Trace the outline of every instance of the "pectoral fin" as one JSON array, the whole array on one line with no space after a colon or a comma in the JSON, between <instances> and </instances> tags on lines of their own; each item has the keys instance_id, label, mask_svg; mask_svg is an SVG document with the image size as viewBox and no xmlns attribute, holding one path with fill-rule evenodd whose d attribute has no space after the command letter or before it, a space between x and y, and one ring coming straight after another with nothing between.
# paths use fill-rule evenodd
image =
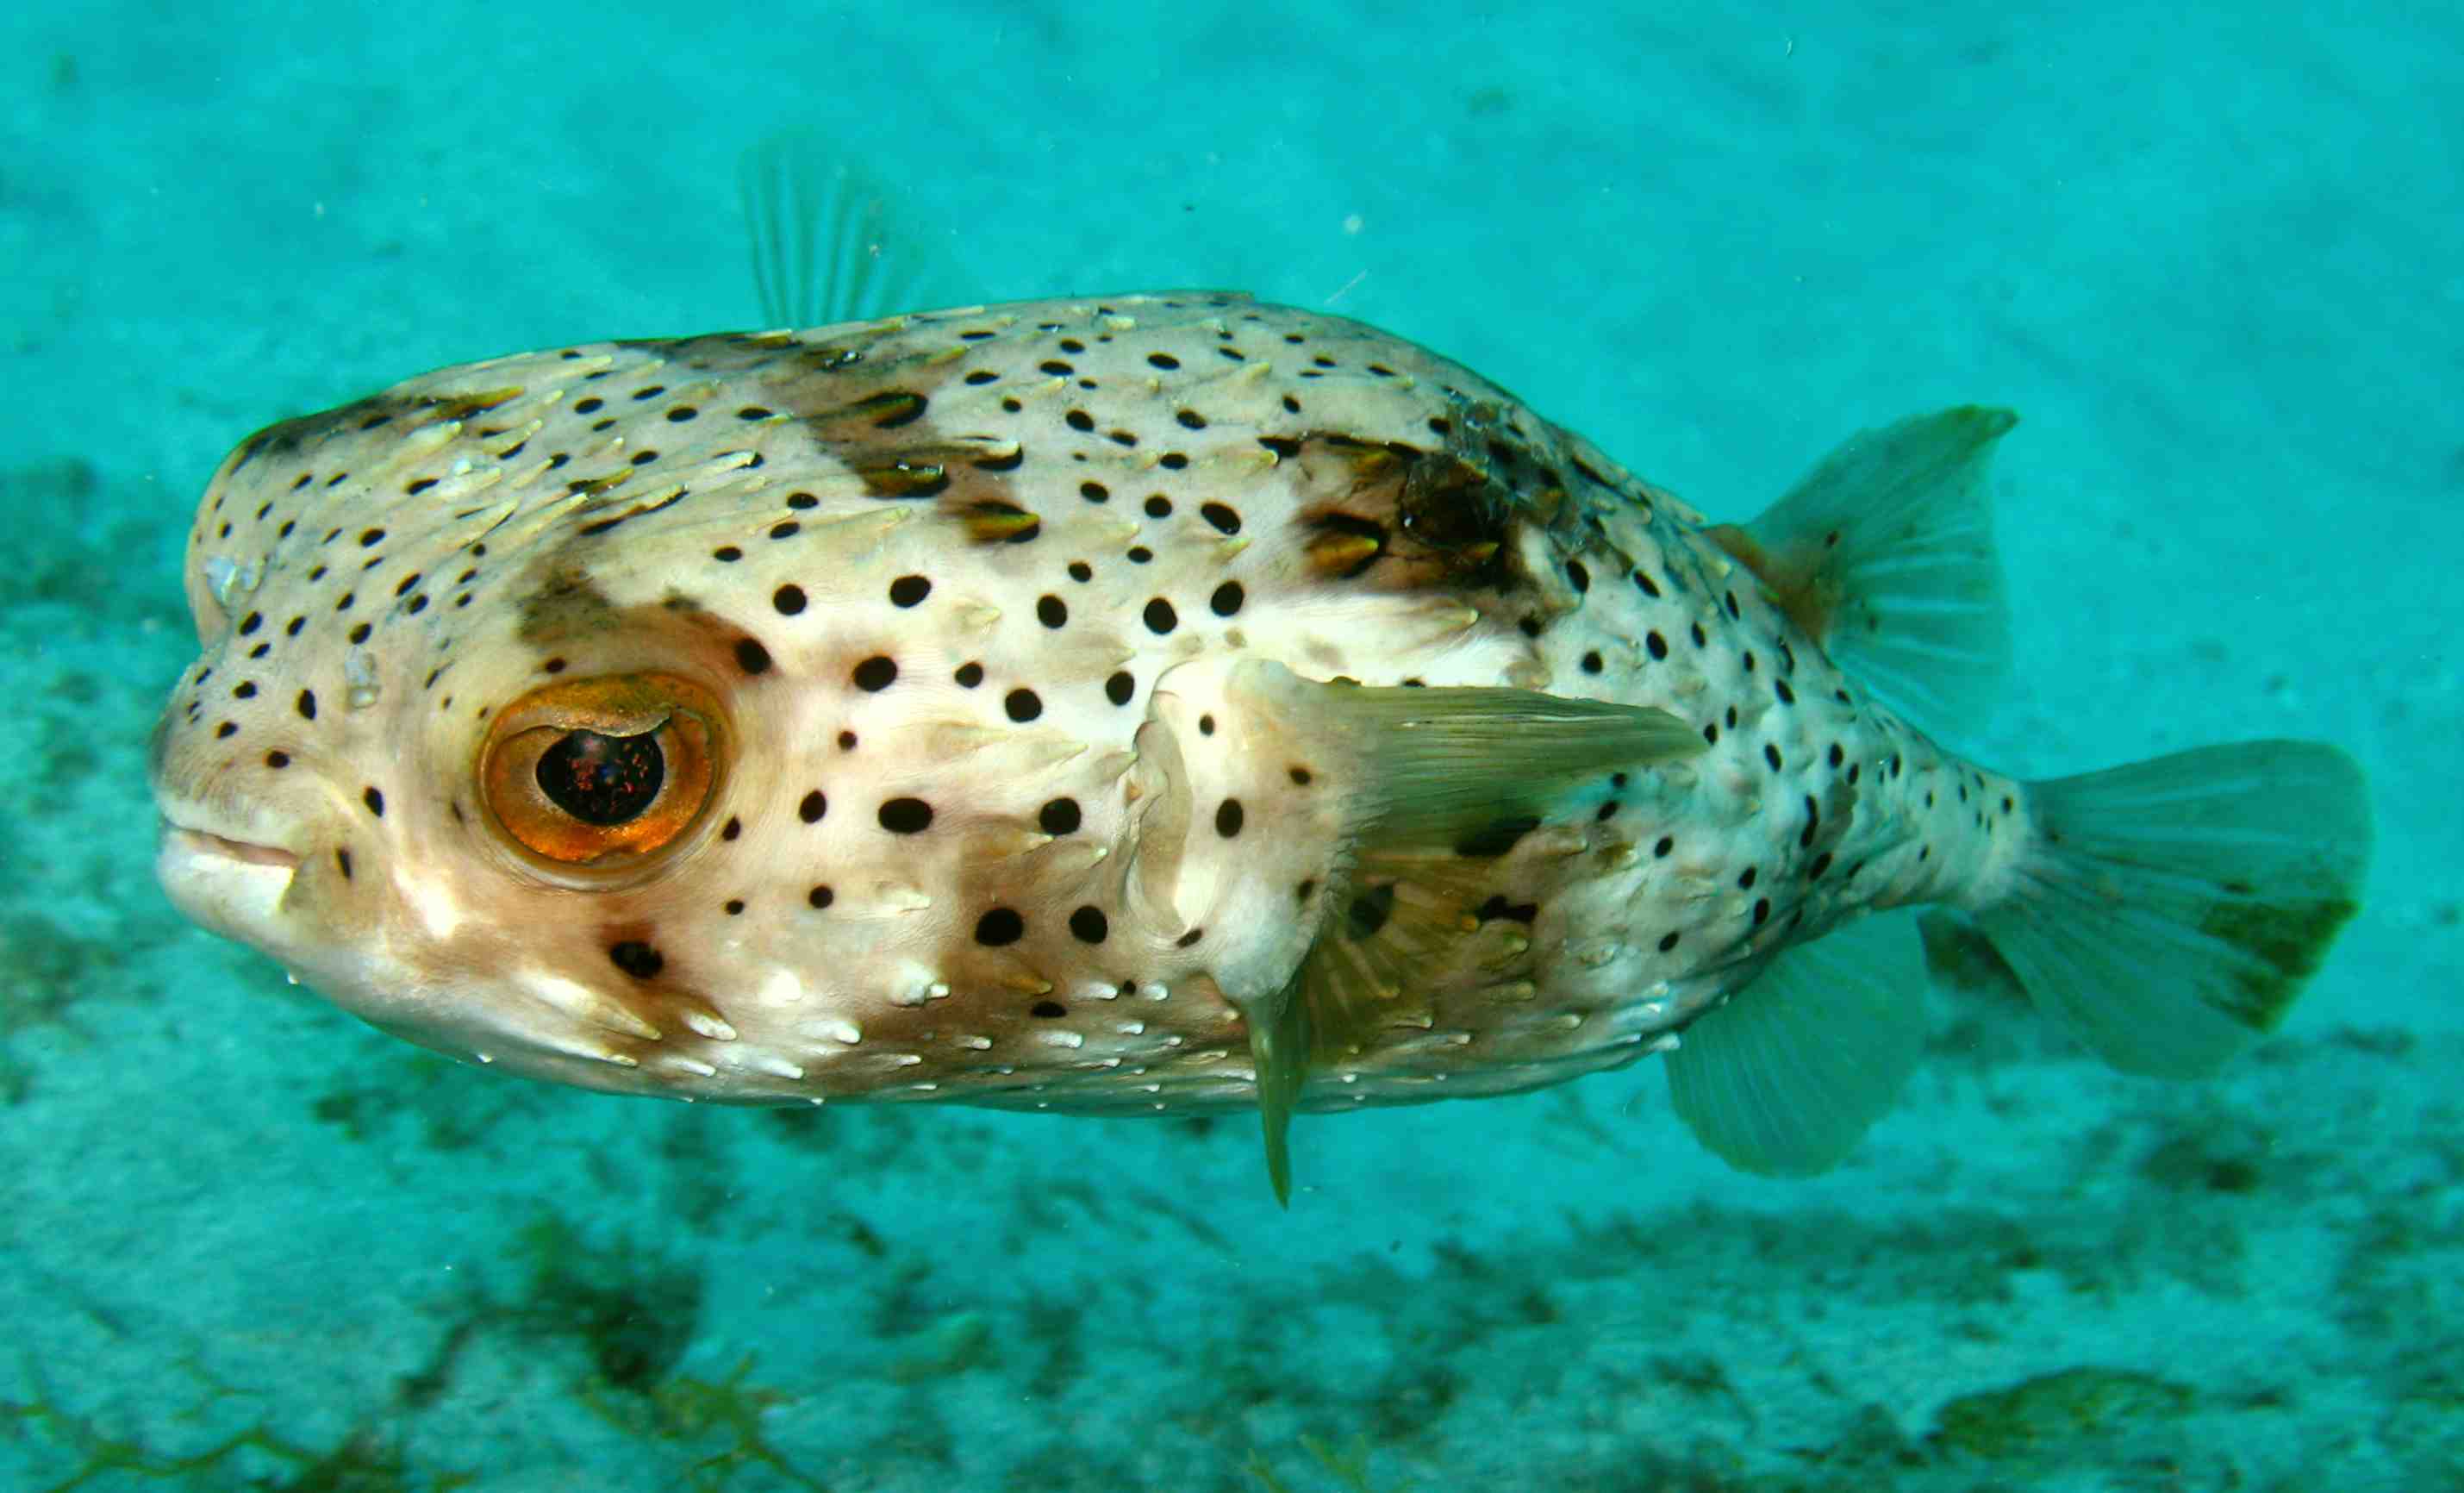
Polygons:
<instances>
[{"instance_id":1,"label":"pectoral fin","mask_svg":"<svg viewBox=\"0 0 2464 1493\"><path fill-rule=\"evenodd\" d=\"M1362 874L1362 861L1414 850L1459 856L1502 853L1492 845L1563 816L1570 795L1616 772L1640 772L1703 752L1703 737L1668 712L1512 690L1375 688L1307 680L1277 664L1252 660L1236 669L1231 692L1289 731L1348 792L1338 876L1321 893L1320 932L1295 980L1274 997L1246 1008L1268 1166L1280 1200L1288 1191L1287 1128L1312 1070L1328 1058L1361 1046L1416 996L1391 977L1402 964L1389 950L1459 931L1466 912L1447 900L1466 880L1439 868L1419 878Z\"/></svg>"}]
</instances>

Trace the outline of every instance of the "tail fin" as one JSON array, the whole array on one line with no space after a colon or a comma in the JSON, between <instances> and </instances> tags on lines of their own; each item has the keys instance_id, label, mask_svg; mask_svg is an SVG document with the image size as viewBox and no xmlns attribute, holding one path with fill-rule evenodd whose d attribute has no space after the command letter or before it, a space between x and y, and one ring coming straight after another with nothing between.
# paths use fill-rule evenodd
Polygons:
<instances>
[{"instance_id":1,"label":"tail fin","mask_svg":"<svg viewBox=\"0 0 2464 1493\"><path fill-rule=\"evenodd\" d=\"M2117 769L2035 785L2035 837L2017 867L2013 894L1969 915L2035 1003L2122 1071L2168 1077L2204 1076L2277 1022L2358 906L2372 833L2364 779L2349 756L2322 744L2276 740L2191 751Z\"/></svg>"}]
</instances>

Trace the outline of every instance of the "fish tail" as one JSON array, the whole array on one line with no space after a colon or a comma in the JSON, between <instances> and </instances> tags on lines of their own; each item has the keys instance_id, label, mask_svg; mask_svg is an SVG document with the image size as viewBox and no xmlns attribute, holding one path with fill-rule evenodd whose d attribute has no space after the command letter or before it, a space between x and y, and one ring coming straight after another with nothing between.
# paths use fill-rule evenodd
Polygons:
<instances>
[{"instance_id":1,"label":"fish tail","mask_svg":"<svg viewBox=\"0 0 2464 1493\"><path fill-rule=\"evenodd\" d=\"M2123 767L2033 784L2034 835L2015 864L2006 895L1957 919L1927 919L1927 954L1935 968L1997 962L2040 1008L2122 1071L2174 1078L2206 1075L2278 1022L2357 909L2373 836L2365 787L2359 766L2343 751L2319 743L2267 740L2184 752Z\"/></svg>"}]
</instances>

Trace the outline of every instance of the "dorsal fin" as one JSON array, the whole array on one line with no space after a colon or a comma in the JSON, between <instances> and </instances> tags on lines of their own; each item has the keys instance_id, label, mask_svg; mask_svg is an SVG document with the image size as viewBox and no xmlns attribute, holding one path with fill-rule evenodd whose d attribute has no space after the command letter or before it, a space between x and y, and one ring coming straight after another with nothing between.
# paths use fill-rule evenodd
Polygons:
<instances>
[{"instance_id":1,"label":"dorsal fin","mask_svg":"<svg viewBox=\"0 0 2464 1493\"><path fill-rule=\"evenodd\" d=\"M893 195L847 155L806 130L787 129L772 134L746 149L738 160L738 194L747 221L755 282L765 328L798 329L876 318L962 300L925 283L937 268L922 251L922 236L896 219Z\"/></svg>"},{"instance_id":2,"label":"dorsal fin","mask_svg":"<svg viewBox=\"0 0 2464 1493\"><path fill-rule=\"evenodd\" d=\"M1971 715L1990 704L2010 669L2009 619L1992 541L1986 474L1991 446L2017 422L2009 410L1967 405L1852 436L1751 524L1717 526L1707 536L1760 578L1773 602L1847 670L1909 713L1938 723Z\"/></svg>"}]
</instances>

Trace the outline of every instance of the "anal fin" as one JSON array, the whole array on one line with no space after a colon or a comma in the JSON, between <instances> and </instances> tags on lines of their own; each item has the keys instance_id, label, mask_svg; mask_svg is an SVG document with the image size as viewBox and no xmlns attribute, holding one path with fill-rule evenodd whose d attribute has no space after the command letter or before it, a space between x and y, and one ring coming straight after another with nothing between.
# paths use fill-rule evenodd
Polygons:
<instances>
[{"instance_id":1,"label":"anal fin","mask_svg":"<svg viewBox=\"0 0 2464 1493\"><path fill-rule=\"evenodd\" d=\"M1903 913L1857 918L1816 941L1786 947L1749 985L1686 1026L1665 1064L1673 1108L1705 1148L1743 1172L1769 1176L1805 1176L1824 1172L1844 1158L1872 1125L1888 1112L1922 1055L1926 1024L1918 943Z\"/></svg>"}]
</instances>

